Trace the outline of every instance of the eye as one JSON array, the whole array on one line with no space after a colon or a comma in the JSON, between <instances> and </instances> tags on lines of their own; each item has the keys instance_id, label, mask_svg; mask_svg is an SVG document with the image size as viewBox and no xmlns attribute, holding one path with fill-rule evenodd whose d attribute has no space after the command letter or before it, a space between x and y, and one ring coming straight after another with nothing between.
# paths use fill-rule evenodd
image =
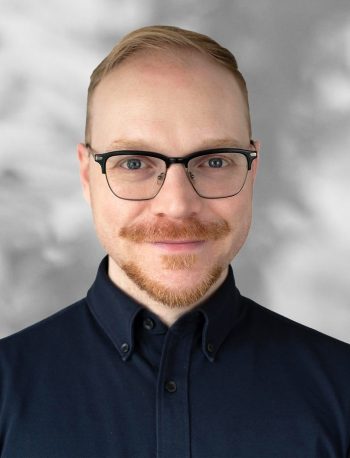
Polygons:
<instances>
[{"instance_id":1,"label":"eye","mask_svg":"<svg viewBox=\"0 0 350 458\"><path fill-rule=\"evenodd\" d=\"M211 158L207 161L209 166L209 167L214 168L221 168L224 164L224 160L222 158L218 157L214 158Z\"/></svg>"},{"instance_id":2,"label":"eye","mask_svg":"<svg viewBox=\"0 0 350 458\"><path fill-rule=\"evenodd\" d=\"M226 159L222 157L210 157L206 156L208 157L202 158L202 160L198 165L202 167L211 168L216 168L216 169L225 167L229 165L229 161Z\"/></svg>"},{"instance_id":3,"label":"eye","mask_svg":"<svg viewBox=\"0 0 350 458\"><path fill-rule=\"evenodd\" d=\"M190 169L194 171L195 170L202 173L208 173L216 171L221 171L225 170L228 173L228 169L235 165L235 159L232 155L218 153L217 155L214 153L209 155L194 157L189 163Z\"/></svg>"},{"instance_id":4,"label":"eye","mask_svg":"<svg viewBox=\"0 0 350 458\"><path fill-rule=\"evenodd\" d=\"M138 158L128 158L120 163L120 166L129 170L136 170L141 169L146 167L145 163L141 160Z\"/></svg>"}]
</instances>

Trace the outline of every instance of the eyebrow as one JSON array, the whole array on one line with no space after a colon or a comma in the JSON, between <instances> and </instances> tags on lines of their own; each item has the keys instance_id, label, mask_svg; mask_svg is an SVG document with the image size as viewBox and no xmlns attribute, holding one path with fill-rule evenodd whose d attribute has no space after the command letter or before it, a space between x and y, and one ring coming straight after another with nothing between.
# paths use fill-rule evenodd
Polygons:
<instances>
[{"instance_id":1,"label":"eyebrow","mask_svg":"<svg viewBox=\"0 0 350 458\"><path fill-rule=\"evenodd\" d=\"M135 150L143 150L154 151L159 148L154 148L148 143L143 140L137 140L119 139L114 141L107 147L106 151L112 151L116 149ZM233 138L218 138L216 139L207 139L203 140L200 144L195 150L197 151L214 148L227 147L240 148L245 149L242 145L242 143Z\"/></svg>"}]
</instances>

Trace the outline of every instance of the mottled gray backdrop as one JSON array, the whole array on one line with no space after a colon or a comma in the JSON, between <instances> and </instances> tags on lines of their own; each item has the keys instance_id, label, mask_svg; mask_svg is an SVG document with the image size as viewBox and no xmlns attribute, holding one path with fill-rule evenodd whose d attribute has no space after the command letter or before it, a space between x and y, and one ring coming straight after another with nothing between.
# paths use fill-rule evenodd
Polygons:
<instances>
[{"instance_id":1,"label":"mottled gray backdrop","mask_svg":"<svg viewBox=\"0 0 350 458\"><path fill-rule=\"evenodd\" d=\"M83 138L86 92L91 71L122 35L134 28L154 24L173 24L208 34L233 51L247 80L250 93L254 137L262 141L261 165L255 193L255 219L247 244L233 264L238 286L242 292L269 308L340 339L350 342L350 204L350 5L348 0L75 0L2 0L0 7L0 270L0 336L6 336L51 314L83 296L94 278L97 266L104 253L95 238L89 209L81 194L75 147Z\"/></svg>"}]
</instances>

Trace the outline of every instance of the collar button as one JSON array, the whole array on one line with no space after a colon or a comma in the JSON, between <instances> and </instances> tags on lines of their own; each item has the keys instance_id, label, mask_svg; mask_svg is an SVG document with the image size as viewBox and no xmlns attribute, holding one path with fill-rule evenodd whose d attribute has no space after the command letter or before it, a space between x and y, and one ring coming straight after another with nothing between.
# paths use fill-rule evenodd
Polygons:
<instances>
[{"instance_id":1,"label":"collar button","mask_svg":"<svg viewBox=\"0 0 350 458\"><path fill-rule=\"evenodd\" d=\"M214 352L214 345L212 343L208 343L207 346L208 353L209 352L211 353Z\"/></svg>"},{"instance_id":2,"label":"collar button","mask_svg":"<svg viewBox=\"0 0 350 458\"><path fill-rule=\"evenodd\" d=\"M154 321L150 318L146 318L146 320L145 318L143 322L143 326L146 330L150 330L153 329L155 325Z\"/></svg>"},{"instance_id":3,"label":"collar button","mask_svg":"<svg viewBox=\"0 0 350 458\"><path fill-rule=\"evenodd\" d=\"M129 345L127 343L123 343L121 346L121 350L123 353L127 353L129 350Z\"/></svg>"}]
</instances>

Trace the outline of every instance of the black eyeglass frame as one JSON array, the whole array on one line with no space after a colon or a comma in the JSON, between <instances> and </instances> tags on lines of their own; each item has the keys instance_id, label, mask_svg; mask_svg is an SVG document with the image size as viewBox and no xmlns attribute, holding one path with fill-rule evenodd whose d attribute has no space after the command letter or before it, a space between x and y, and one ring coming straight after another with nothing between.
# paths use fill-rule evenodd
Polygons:
<instances>
[{"instance_id":1,"label":"black eyeglass frame","mask_svg":"<svg viewBox=\"0 0 350 458\"><path fill-rule=\"evenodd\" d=\"M188 177L188 164L191 159L211 154L229 153L227 152L238 153L244 155L247 161L247 174L251 167L253 162L257 157L258 154L256 150L249 150L238 148L214 148L197 151L183 157L169 157L157 152L138 150L118 150L101 153L96 152L89 144L85 144L86 148L90 151L96 162L100 164L102 172L107 177L106 170L106 163L109 157L126 155L139 156L147 156L157 158L163 160L166 165L165 177L163 182L157 193L153 197L145 199L129 199L118 196L111 188L107 179L107 182L113 194L122 199L127 200L141 201L142 200L150 200L157 196L165 181L168 168L173 164L183 164L186 170L186 174ZM194 190L200 197L208 199L216 199L236 196L243 188L246 180L246 177L240 190L236 193L228 196L220 197L206 197L201 195L195 188L191 180L189 180ZM254 145L253 141L249 142Z\"/></svg>"}]
</instances>

